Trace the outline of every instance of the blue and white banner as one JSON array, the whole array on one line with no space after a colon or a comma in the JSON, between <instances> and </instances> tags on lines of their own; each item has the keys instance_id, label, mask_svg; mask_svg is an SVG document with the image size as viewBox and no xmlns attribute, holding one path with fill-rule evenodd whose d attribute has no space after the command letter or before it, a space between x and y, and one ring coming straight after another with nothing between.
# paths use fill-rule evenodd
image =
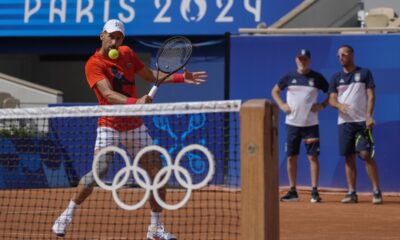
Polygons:
<instances>
[{"instance_id":1,"label":"blue and white banner","mask_svg":"<svg viewBox=\"0 0 400 240\"><path fill-rule=\"evenodd\" d=\"M126 24L126 34L134 36L169 35L183 34L188 35L220 35L226 32L237 32L239 28L255 27L258 23L263 21L269 23L276 19L278 14L282 16L302 1L300 0L283 1L278 0L145 0L0 0L0 36L97 36L102 29L103 24L109 19L118 18Z\"/></svg>"}]
</instances>

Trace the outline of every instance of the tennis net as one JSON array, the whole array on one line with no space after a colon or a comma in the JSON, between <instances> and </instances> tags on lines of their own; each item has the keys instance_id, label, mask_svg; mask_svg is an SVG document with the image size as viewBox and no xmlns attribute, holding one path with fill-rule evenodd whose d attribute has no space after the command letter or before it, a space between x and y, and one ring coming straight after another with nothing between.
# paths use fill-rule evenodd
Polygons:
<instances>
[{"instance_id":1,"label":"tennis net","mask_svg":"<svg viewBox=\"0 0 400 240\"><path fill-rule=\"evenodd\" d=\"M167 189L166 199L155 197L155 201L163 208L162 221L166 230L176 235L178 239L240 239L240 152L239 121L240 101L202 102L138 105L52 107L44 108L0 109L0 239L54 239L52 227L56 219L66 208L77 192L77 186L95 186L91 195L75 210L72 221L65 233L65 239L145 239L150 221L150 198L155 195L159 196L159 190L165 185ZM160 166L155 171L153 166Z\"/></svg>"}]
</instances>

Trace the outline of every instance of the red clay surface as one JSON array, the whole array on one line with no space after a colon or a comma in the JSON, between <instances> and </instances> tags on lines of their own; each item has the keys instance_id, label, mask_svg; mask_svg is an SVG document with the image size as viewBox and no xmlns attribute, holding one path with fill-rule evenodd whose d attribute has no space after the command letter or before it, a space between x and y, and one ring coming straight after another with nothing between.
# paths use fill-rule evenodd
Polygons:
<instances>
[{"instance_id":1,"label":"red clay surface","mask_svg":"<svg viewBox=\"0 0 400 240\"><path fill-rule=\"evenodd\" d=\"M239 213L239 201L240 193L236 191L224 191L210 188L206 190L193 192L190 200L184 208L174 211L164 211L163 221L167 230L171 231L181 239L239 239L239 226L240 222ZM57 217L66 207L73 194L73 189L38 189L34 190L6 190L0 191L0 240L7 239L59 239L51 233L52 224ZM110 192L99 189L95 189L94 193L76 210L74 221L70 226L64 239L100 240L145 239L150 218L150 211L148 203L144 208L134 211L121 210L115 203ZM118 192L127 204L134 204L142 199L143 191L136 189L125 189ZM168 203L176 203L183 198L184 191L173 190L169 192Z\"/></svg>"},{"instance_id":2,"label":"red clay surface","mask_svg":"<svg viewBox=\"0 0 400 240\"><path fill-rule=\"evenodd\" d=\"M340 201L345 192L321 192L323 203L313 204L309 202L309 191L300 191L300 202L280 204L280 240L318 240L322 239L331 240L400 240L400 194L384 195L384 205L372 205L370 194L359 194L359 204L341 204ZM165 211L163 220L168 230L178 235L178 239L240 239L239 227L240 221L240 192L232 191L223 191L216 189L210 189L193 193L191 199L185 208L175 211ZM66 206L73 193L73 189L38 189L34 190L0 190L0 239L59 239L51 234L51 227L53 222ZM145 239L149 218L149 207L135 211L126 211L119 208L113 201L111 192L96 189L94 193L76 212L75 218L64 239L99 239L104 240ZM135 189L120 190L122 197L129 203L136 203L141 197L142 191ZM168 198L169 203L176 202L182 199L183 192L174 191ZM283 189L280 194L284 194Z\"/></svg>"},{"instance_id":3,"label":"red clay surface","mask_svg":"<svg viewBox=\"0 0 400 240\"><path fill-rule=\"evenodd\" d=\"M280 240L319 240L323 239L330 240L400 240L400 194L392 194L384 196L384 203L381 205L373 205L371 193L359 194L359 203L355 204L343 204L339 201L344 197L345 192L320 192L323 202L314 204L310 203L310 192L304 191L300 191L300 202L280 203ZM281 196L286 192L281 191Z\"/></svg>"}]
</instances>

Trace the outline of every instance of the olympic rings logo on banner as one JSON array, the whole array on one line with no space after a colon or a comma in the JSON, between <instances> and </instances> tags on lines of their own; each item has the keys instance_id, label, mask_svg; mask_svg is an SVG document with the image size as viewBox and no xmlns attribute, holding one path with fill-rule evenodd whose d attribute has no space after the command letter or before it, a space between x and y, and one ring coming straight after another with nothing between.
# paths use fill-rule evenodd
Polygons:
<instances>
[{"instance_id":1,"label":"olympic rings logo on banner","mask_svg":"<svg viewBox=\"0 0 400 240\"><path fill-rule=\"evenodd\" d=\"M151 193L153 194L155 200L162 208L170 210L176 210L184 206L189 201L192 191L206 186L212 179L215 171L214 160L213 156L209 150L203 146L198 144L193 144L185 147L179 152L174 163L172 163L171 157L165 148L155 145L147 146L141 149L135 157L131 166L130 159L127 154L123 149L113 146L106 147L102 149L95 155L92 166L93 176L98 186L107 191L111 191L115 202L120 207L125 210L136 210L142 207L149 198ZM202 181L196 184L192 184L192 179L189 171L179 165L181 160L185 155L187 153L194 150L199 150L207 157L209 165L208 173ZM108 152L114 152L119 154L123 159L127 167L120 169L114 177L111 186L105 184L100 178L97 172L97 167L101 155L105 154ZM187 190L185 195L181 201L175 204L168 204L158 195L158 190L167 184L171 176L173 171L177 182ZM133 177L136 182L141 188L145 189L145 193L143 199L137 203L132 205L125 204L118 196L117 190L123 187L128 182L131 171L133 173ZM151 151L157 151L165 157L166 165L156 174L152 183L148 173L142 168L138 166L141 158L144 154ZM184 179L180 176L183 175Z\"/></svg>"}]
</instances>

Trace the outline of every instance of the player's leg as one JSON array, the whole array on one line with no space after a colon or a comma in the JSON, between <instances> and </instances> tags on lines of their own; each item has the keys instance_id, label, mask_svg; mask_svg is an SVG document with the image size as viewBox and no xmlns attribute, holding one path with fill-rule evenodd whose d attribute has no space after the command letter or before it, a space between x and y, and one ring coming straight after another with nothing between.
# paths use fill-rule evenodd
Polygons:
<instances>
[{"instance_id":1,"label":"player's leg","mask_svg":"<svg viewBox=\"0 0 400 240\"><path fill-rule=\"evenodd\" d=\"M377 165L375 160L372 156L372 140L369 131L365 132L365 127L363 124L362 128L360 127L356 140L356 151L361 159L365 162L366 166L366 171L371 181L373 188L373 197L372 202L375 204L380 204L383 202L382 195L379 182Z\"/></svg>"},{"instance_id":2,"label":"player's leg","mask_svg":"<svg viewBox=\"0 0 400 240\"><path fill-rule=\"evenodd\" d=\"M297 184L297 167L298 155L291 155L287 156L287 172L288 176L289 184L291 188L296 188Z\"/></svg>"},{"instance_id":3,"label":"player's leg","mask_svg":"<svg viewBox=\"0 0 400 240\"><path fill-rule=\"evenodd\" d=\"M154 180L154 178L159 171L162 167L162 162L160 154L157 152L150 152L146 154L145 154L140 161L140 166L144 169L145 169L151 179ZM153 195L152 193L149 200L152 211L152 212L157 213L161 213L162 211L162 207L158 204ZM158 190L158 193L161 199L165 201L166 199L166 186L164 186Z\"/></svg>"},{"instance_id":4,"label":"player's leg","mask_svg":"<svg viewBox=\"0 0 400 240\"><path fill-rule=\"evenodd\" d=\"M93 191L93 187L97 185L94 179L92 170L90 172L88 173L83 177L81 179L78 186L77 185L77 190L74 197L73 196L72 201L76 203L78 206L86 200L86 198L90 196ZM104 178L107 174L110 165L111 165L114 154L112 153L106 153L99 157L99 162L96 170L100 179ZM100 148L97 148L94 153L95 155L99 152Z\"/></svg>"},{"instance_id":5,"label":"player's leg","mask_svg":"<svg viewBox=\"0 0 400 240\"><path fill-rule=\"evenodd\" d=\"M81 204L92 194L93 188L96 184L93 175L92 171L91 171L82 177L76 189L76 191L73 197L70 201L67 207L56 220L52 227L52 232L58 236L64 236L66 232L67 228L72 221L75 211L79 206ZM102 148L113 145L117 145L118 134L115 130L108 128L98 128L97 133L95 147L95 154ZM111 163L113 155L111 153L100 156L98 168L98 172L100 179L106 175L108 168Z\"/></svg>"},{"instance_id":6,"label":"player's leg","mask_svg":"<svg viewBox=\"0 0 400 240\"><path fill-rule=\"evenodd\" d=\"M310 163L310 168L311 184L313 189L317 189L318 185L319 175L319 160L317 155L310 155L310 154L307 156Z\"/></svg>"},{"instance_id":7,"label":"player's leg","mask_svg":"<svg viewBox=\"0 0 400 240\"><path fill-rule=\"evenodd\" d=\"M289 125L286 125L286 144L285 148L287 156L287 171L290 188L286 195L282 196L280 200L286 202L291 202L299 200L298 195L296 188L297 184L297 163L301 139L300 134L300 129L301 128Z\"/></svg>"},{"instance_id":8,"label":"player's leg","mask_svg":"<svg viewBox=\"0 0 400 240\"><path fill-rule=\"evenodd\" d=\"M303 128L304 140L304 144L305 142L307 156L310 163L310 171L312 191L311 192L311 200L310 198L311 203L316 203L322 200L320 196L319 197L318 186L319 174L320 170L319 159L318 157L320 152L319 125L312 126Z\"/></svg>"},{"instance_id":9,"label":"player's leg","mask_svg":"<svg viewBox=\"0 0 400 240\"><path fill-rule=\"evenodd\" d=\"M355 138L354 131L355 133L355 128L353 123L345 123L339 125L339 144L340 154L345 157L345 168L346 178L348 186L348 192L344 198L342 199L342 203L358 203L358 198L356 192L356 164L355 159L356 161L355 148Z\"/></svg>"},{"instance_id":10,"label":"player's leg","mask_svg":"<svg viewBox=\"0 0 400 240\"><path fill-rule=\"evenodd\" d=\"M376 162L374 158L368 157L367 158L363 159L365 162L366 166L366 170L369 177L371 181L373 188L373 197L372 202L375 204L379 204L383 203L382 193L381 193L378 175L378 171Z\"/></svg>"},{"instance_id":11,"label":"player's leg","mask_svg":"<svg viewBox=\"0 0 400 240\"><path fill-rule=\"evenodd\" d=\"M151 239L170 240L176 239L176 236L166 231L162 223L162 208L157 202L152 193L149 200L151 208L150 219L150 223L147 234L147 239ZM126 137L122 137L122 139L126 139L126 141L121 143L125 145L128 152L132 157L136 155L142 148L153 144L153 140L149 134L147 129L143 124L142 126L126 133ZM153 151L154 152L149 152L143 155L139 162L141 168L145 169L152 180L162 167L162 160L159 152ZM158 190L158 194L162 200L166 201L166 185Z\"/></svg>"},{"instance_id":12,"label":"player's leg","mask_svg":"<svg viewBox=\"0 0 400 240\"><path fill-rule=\"evenodd\" d=\"M349 192L355 192L356 190L356 169L355 154L345 155L345 169Z\"/></svg>"}]
</instances>

